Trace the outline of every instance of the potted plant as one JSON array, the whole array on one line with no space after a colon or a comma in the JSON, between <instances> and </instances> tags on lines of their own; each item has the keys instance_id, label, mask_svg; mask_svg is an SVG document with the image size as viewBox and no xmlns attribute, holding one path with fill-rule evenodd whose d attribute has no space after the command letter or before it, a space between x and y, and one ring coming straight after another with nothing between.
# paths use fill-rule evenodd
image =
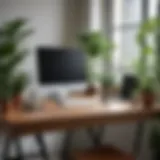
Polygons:
<instances>
[{"instance_id":1,"label":"potted plant","mask_svg":"<svg viewBox=\"0 0 160 160\"><path fill-rule=\"evenodd\" d=\"M95 94L96 90L94 83L94 73L93 66L92 62L93 62L95 58L101 55L106 55L102 58L109 59L109 54L106 54L107 50L111 50L111 46L108 42L106 38L104 37L100 31L90 31L92 32L88 32L82 33L79 37L79 41L82 48L85 52L87 56L86 73L88 84L88 86L85 93L89 95Z\"/></svg>"},{"instance_id":2,"label":"potted plant","mask_svg":"<svg viewBox=\"0 0 160 160\"><path fill-rule=\"evenodd\" d=\"M104 99L107 98L108 95L113 94L114 90L115 92L114 83L114 78L112 74L113 74L112 71L113 73L112 66L112 60L113 54L114 44L108 39L106 39L105 45L105 49L103 53L104 67L103 75L105 76L102 76L102 84L101 82L102 90L102 94Z\"/></svg>"},{"instance_id":3,"label":"potted plant","mask_svg":"<svg viewBox=\"0 0 160 160\"><path fill-rule=\"evenodd\" d=\"M23 90L24 90L27 84L27 76L24 72L24 74L21 74L16 77L16 80L12 82L12 103L15 108L19 108L22 103L22 95L21 95Z\"/></svg>"},{"instance_id":4,"label":"potted plant","mask_svg":"<svg viewBox=\"0 0 160 160\"><path fill-rule=\"evenodd\" d=\"M144 108L150 109L148 108L152 107L155 101L155 94L154 79L152 78L148 78L146 82L143 86L141 90L142 101L144 106L146 107Z\"/></svg>"},{"instance_id":5,"label":"potted plant","mask_svg":"<svg viewBox=\"0 0 160 160\"><path fill-rule=\"evenodd\" d=\"M160 62L160 15L158 15L156 27L155 31L156 29L155 40L155 69L156 73L157 87L157 91L156 89L158 99L159 101L160 95L160 89L159 91L160 87L160 64L159 66Z\"/></svg>"},{"instance_id":6,"label":"potted plant","mask_svg":"<svg viewBox=\"0 0 160 160\"><path fill-rule=\"evenodd\" d=\"M158 115L153 122L153 125L151 129L150 134L149 142L151 151L152 159L153 160L159 160L160 158L160 129L159 122L160 118ZM155 21L155 27L153 29L154 32L156 32L155 37L155 42L156 46L155 51L155 59L156 57L155 64L156 77L157 83L158 85L156 86L157 90L155 90L158 95L159 96L159 92L160 78L160 66L159 68L160 60L160 31L159 26L160 28L160 23L159 16L160 16L159 14ZM158 100L159 98L158 96Z\"/></svg>"},{"instance_id":7,"label":"potted plant","mask_svg":"<svg viewBox=\"0 0 160 160\"><path fill-rule=\"evenodd\" d=\"M24 81L20 78L23 74L24 73L19 72L17 67L27 54L27 50L23 48L23 43L25 39L26 38L30 35L32 31L28 29L26 25L27 21L26 20L22 18L18 18L5 23L4 24L0 26L0 100L1 110L6 111L8 104L8 102L11 102L11 98L15 96L15 92L19 92L19 96L21 91L20 90L24 87L19 87L22 86L22 81Z\"/></svg>"},{"instance_id":8,"label":"potted plant","mask_svg":"<svg viewBox=\"0 0 160 160\"><path fill-rule=\"evenodd\" d=\"M111 96L114 92L114 81L113 76L109 76L105 75L106 76L102 77L102 95L103 99L104 99L109 96Z\"/></svg>"},{"instance_id":9,"label":"potted plant","mask_svg":"<svg viewBox=\"0 0 160 160\"><path fill-rule=\"evenodd\" d=\"M155 85L157 85L156 76L156 69L154 63L154 61L151 62L150 60L153 59L153 55L151 54L155 53L154 47L155 46L150 44L147 39L150 34L155 34L157 31L157 26L158 26L160 21L157 19L150 19L152 20L148 20L142 24L140 28L137 36L137 40L138 44L140 47L140 56L138 59L136 66L136 73L139 80L140 88L142 92L142 100L145 106L150 106L152 105L154 100L155 100L155 92L156 88ZM152 59L151 57L152 55Z\"/></svg>"}]
</instances>

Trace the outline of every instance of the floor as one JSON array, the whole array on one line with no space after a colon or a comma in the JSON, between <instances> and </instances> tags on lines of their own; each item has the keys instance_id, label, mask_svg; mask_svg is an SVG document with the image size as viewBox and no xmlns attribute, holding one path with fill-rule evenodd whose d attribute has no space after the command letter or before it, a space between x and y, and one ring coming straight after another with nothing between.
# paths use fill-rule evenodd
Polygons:
<instances>
[{"instance_id":1,"label":"floor","mask_svg":"<svg viewBox=\"0 0 160 160\"><path fill-rule=\"evenodd\" d=\"M126 124L122 125L108 125L105 129L105 133L103 137L102 138L103 143L110 143L115 145L128 152L131 152L134 136L135 128L136 124ZM60 131L62 132L55 132L45 133L44 135L47 148L51 160L60 160L60 157L63 144L64 136L66 132L64 131ZM34 136L30 136L26 137L23 137L21 140L23 148L24 155L26 155L26 156L25 160L40 160L42 159L39 154L39 149L35 141ZM82 129L83 130L76 130L76 131L73 138L71 150L73 148L85 148L92 146L93 142L92 141L86 133L86 131ZM143 142L140 155L138 159L139 160L150 160L150 151L148 145L148 129L146 129L145 134L143 138ZM0 152L2 152L3 143L4 137L4 135L1 135L0 142ZM14 147L12 147L10 155L14 155L15 153ZM149 128L147 123L147 128Z\"/></svg>"}]
</instances>

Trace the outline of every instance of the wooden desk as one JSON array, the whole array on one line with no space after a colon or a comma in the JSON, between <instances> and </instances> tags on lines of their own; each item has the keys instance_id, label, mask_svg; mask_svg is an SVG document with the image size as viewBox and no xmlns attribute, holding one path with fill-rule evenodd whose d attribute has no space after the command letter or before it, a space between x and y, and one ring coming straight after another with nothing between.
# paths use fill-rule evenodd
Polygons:
<instances>
[{"instance_id":1,"label":"wooden desk","mask_svg":"<svg viewBox=\"0 0 160 160\"><path fill-rule=\"evenodd\" d=\"M95 125L104 125L108 123L118 123L134 121L140 121L145 120L151 118L157 114L160 113L160 107L157 105L152 109L149 110L145 109L139 105L135 106L133 104L125 102L120 102L122 103L114 103L106 105L99 104L99 106L77 106L69 107L69 108L64 106L63 108L59 107L54 107L53 108L51 104L46 105L43 110L31 112L13 111L8 112L4 117L4 121L7 127L13 136L19 136L21 135L37 133L46 131L55 130L73 129L81 127L91 127Z\"/></svg>"},{"instance_id":2,"label":"wooden desk","mask_svg":"<svg viewBox=\"0 0 160 160\"><path fill-rule=\"evenodd\" d=\"M89 106L82 105L76 106L65 106L61 107L50 104L52 103L47 103L43 109L38 111L32 112L28 112L17 111L19 112L13 110L8 112L3 118L7 130L10 137L19 137L24 135L33 134L40 134L38 133L54 130L67 130L74 129L82 127L88 127L86 128L92 127L96 125L104 125L110 123L117 123L137 121L142 121L142 123L139 123L137 129L135 140L134 147L135 152L138 152L140 148L140 143L143 136L143 132L144 128L143 121L151 118L156 115L160 113L160 109L159 105L155 105L152 109L149 110L145 109L138 104L133 104L126 102L119 102L117 103L113 103L104 105L102 104L97 104ZM38 141L44 146L41 138L38 138ZM70 136L71 135L67 135L66 142L67 143ZM43 153L45 159L47 159L46 152ZM68 146L64 146L64 148L68 148Z\"/></svg>"}]
</instances>

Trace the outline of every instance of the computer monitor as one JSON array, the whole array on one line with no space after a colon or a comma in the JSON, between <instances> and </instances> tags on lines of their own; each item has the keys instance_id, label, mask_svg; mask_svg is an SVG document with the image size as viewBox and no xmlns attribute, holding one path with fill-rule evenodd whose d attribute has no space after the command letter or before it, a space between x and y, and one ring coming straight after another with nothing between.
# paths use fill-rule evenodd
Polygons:
<instances>
[{"instance_id":1,"label":"computer monitor","mask_svg":"<svg viewBox=\"0 0 160 160\"><path fill-rule=\"evenodd\" d=\"M85 80L85 71L86 57L84 53L81 50L72 48L63 48L45 47L41 47L39 48L38 49L37 55L38 71L38 76L40 84L67 83L71 83L84 82Z\"/></svg>"}]
</instances>

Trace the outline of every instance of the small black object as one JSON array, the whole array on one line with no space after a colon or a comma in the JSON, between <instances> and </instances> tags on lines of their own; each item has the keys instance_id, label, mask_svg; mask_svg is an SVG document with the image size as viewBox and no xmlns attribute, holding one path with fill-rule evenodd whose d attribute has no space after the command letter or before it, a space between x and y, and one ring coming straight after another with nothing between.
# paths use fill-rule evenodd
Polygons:
<instances>
[{"instance_id":1,"label":"small black object","mask_svg":"<svg viewBox=\"0 0 160 160\"><path fill-rule=\"evenodd\" d=\"M133 93L136 88L138 88L139 82L137 77L133 75L128 75L124 76L122 83L121 92L121 97L124 99L130 99L131 98Z\"/></svg>"}]
</instances>

